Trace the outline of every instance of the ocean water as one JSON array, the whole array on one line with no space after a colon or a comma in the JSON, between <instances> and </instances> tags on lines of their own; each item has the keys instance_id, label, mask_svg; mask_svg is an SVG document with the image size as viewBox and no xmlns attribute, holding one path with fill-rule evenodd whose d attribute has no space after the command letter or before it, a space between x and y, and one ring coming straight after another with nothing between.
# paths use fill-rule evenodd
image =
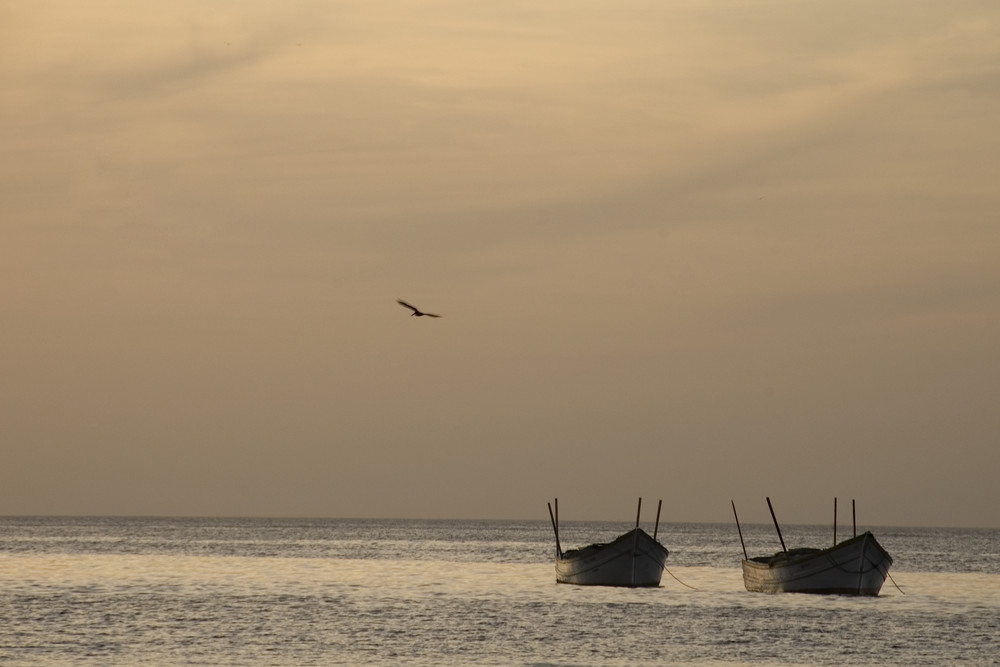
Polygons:
<instances>
[{"instance_id":1,"label":"ocean water","mask_svg":"<svg viewBox=\"0 0 1000 667\"><path fill-rule=\"evenodd\" d=\"M739 567L742 553L735 526L720 524L662 524L658 536L671 552L660 589L624 589L559 585L554 580L554 541L548 521L283 520L261 519L23 518L0 518L0 664L23 665L882 665L1000 664L1000 531L920 528L870 528L896 561L879 598L760 594L744 591ZM566 548L609 539L632 527L626 523L569 522L561 526L561 540ZM788 546L823 546L833 542L829 526L782 526ZM750 555L772 553L779 547L770 526L743 526Z\"/></svg>"}]
</instances>

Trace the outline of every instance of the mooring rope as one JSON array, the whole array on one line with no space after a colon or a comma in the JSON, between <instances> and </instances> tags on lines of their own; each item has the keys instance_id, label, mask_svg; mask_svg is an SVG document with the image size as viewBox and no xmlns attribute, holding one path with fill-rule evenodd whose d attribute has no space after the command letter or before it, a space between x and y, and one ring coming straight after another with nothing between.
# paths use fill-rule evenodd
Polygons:
<instances>
[{"instance_id":1,"label":"mooring rope","mask_svg":"<svg viewBox=\"0 0 1000 667\"><path fill-rule=\"evenodd\" d=\"M668 568L664 566L664 570L679 583L693 590L700 590L689 585L682 581L673 574Z\"/></svg>"},{"instance_id":2,"label":"mooring rope","mask_svg":"<svg viewBox=\"0 0 1000 667\"><path fill-rule=\"evenodd\" d=\"M895 587L899 590L901 594L906 595L906 594L901 588L894 580L891 575L887 571L886 573L888 577Z\"/></svg>"}]
</instances>

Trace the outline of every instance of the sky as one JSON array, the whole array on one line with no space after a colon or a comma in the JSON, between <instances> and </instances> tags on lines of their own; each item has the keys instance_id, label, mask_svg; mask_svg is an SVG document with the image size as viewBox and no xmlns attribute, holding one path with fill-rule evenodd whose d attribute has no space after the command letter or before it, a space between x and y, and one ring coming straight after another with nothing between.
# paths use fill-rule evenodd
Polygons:
<instances>
[{"instance_id":1,"label":"sky","mask_svg":"<svg viewBox=\"0 0 1000 667\"><path fill-rule=\"evenodd\" d=\"M768 495L782 523L827 523L834 498L857 501L859 525L1000 527L1000 39L1000 4L983 1L621 0L236 1L34 0L0 8L0 514L548 519L545 503L558 496L562 519L632 520L638 496L648 509L663 499L662 521L731 521L733 499L744 522L769 522ZM412 318L397 297L443 318Z\"/></svg>"}]
</instances>

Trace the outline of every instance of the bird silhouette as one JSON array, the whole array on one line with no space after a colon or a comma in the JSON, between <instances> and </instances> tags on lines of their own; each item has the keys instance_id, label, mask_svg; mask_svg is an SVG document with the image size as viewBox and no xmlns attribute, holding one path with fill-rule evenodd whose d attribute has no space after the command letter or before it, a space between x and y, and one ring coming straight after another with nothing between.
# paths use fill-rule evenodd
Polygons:
<instances>
[{"instance_id":1,"label":"bird silhouette","mask_svg":"<svg viewBox=\"0 0 1000 667\"><path fill-rule=\"evenodd\" d=\"M429 317L438 318L442 315L437 314L422 312L417 308L411 305L400 299L397 299L397 303L406 308L412 310L411 316L416 316L420 317L425 316Z\"/></svg>"}]
</instances>

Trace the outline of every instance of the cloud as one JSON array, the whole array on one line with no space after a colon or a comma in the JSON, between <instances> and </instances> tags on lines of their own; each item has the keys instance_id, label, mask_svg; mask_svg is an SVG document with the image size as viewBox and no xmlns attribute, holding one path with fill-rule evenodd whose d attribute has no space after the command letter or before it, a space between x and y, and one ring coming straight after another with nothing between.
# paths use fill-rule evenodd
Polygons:
<instances>
[{"instance_id":1,"label":"cloud","mask_svg":"<svg viewBox=\"0 0 1000 667\"><path fill-rule=\"evenodd\" d=\"M482 513L533 516L555 478L584 490L625 458L646 461L634 484L668 488L691 500L689 519L714 518L711 495L743 490L814 477L811 456L826 447L847 451L830 476L874 489L897 452L915 452L888 499L922 517L922 486L944 462L939 439L989 471L995 418L982 397L996 395L998 146L997 11L990 2L961 5L653 2L551 4L431 2L386 6L368 2L166 4L142 9L127 1L68 6L42 1L4 10L4 159L0 164L0 291L8 310L8 392L14 460L25 470L61 452L68 472L91 454L92 469L170 470L148 512L177 511L170 488L186 483L177 443L203 467L184 512L236 507L244 490L274 468L288 484L315 477L340 451L347 462L337 502L385 514L439 511L448 495L468 493L466 467L496 468ZM1 485L8 508L128 508L131 490L113 487L88 506L57 500L56 488ZM415 468L443 494L419 507L392 494ZM430 328L398 311L397 296L446 314ZM229 483L213 486L227 458L251 462ZM246 511L282 513L281 489ZM762 462L801 459L806 467L777 471ZM526 498L504 498L511 481L525 485ZM956 503L954 515L992 520ZM858 473L853 462L870 455L871 467ZM149 456L120 448L138 440ZM336 512L314 498L316 513ZM589 452L565 468L572 451Z\"/></svg>"}]
</instances>

